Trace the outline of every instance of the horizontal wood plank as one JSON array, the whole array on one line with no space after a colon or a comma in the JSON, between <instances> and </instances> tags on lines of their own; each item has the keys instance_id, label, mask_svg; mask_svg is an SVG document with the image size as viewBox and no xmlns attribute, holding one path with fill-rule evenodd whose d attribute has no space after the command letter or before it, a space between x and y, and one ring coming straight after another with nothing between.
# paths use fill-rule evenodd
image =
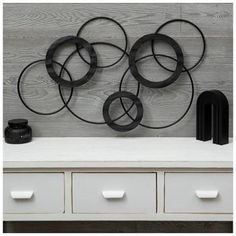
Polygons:
<instances>
[{"instance_id":1,"label":"horizontal wood plank","mask_svg":"<svg viewBox=\"0 0 236 236\"><path fill-rule=\"evenodd\" d=\"M232 135L232 105L233 101L232 80L233 72L232 59L233 55L232 30L232 4L166 4L4 4L4 92L4 127L9 119L20 117L28 118L34 130L34 136L174 136L195 136L196 97L205 90L218 89L225 93L230 103L230 135ZM193 105L189 113L181 123L171 128L160 130L150 130L139 127L128 133L118 133L112 130L105 125L95 126L80 122L65 110L53 116L38 116L27 110L19 100L16 89L17 79L22 69L30 62L37 59L43 59L50 44L59 37L66 35L75 35L80 25L87 20L96 16L107 16L116 19L125 29L129 38L129 48L142 35L154 32L161 23L174 18L180 18L188 19L197 24L202 30L206 37L207 46L205 60L191 73L195 84L195 97ZM162 125L173 121L182 114L190 98L190 84L187 78L183 73L177 82L166 88L156 90L142 87L140 94L145 110L143 121L150 125ZM104 70L99 70L89 83L75 90L73 99L70 104L74 111L88 119L102 121L102 106L106 98L118 89L120 79L128 64L128 59L124 58L117 66ZM47 74L43 62L29 70L23 80L22 89L23 95L28 104L34 108L44 111L55 110L63 105L58 95L58 87ZM173 36L182 47L185 57L185 63L187 67L192 65L198 60L202 47L202 43L198 32L184 23L170 24L160 32ZM82 34L90 42L103 40L124 47L124 40L121 30L112 23L104 21L97 21L87 27ZM151 57L139 64L140 71L148 78L152 80L162 80L171 74L159 68ZM118 59L122 53L117 50L106 46L96 46L99 62L104 65ZM80 78L89 68L78 56L74 56L68 67L74 80ZM136 93L137 83L128 72L123 88ZM74 47L65 47L55 59L62 63ZM155 49L159 53L166 53L171 56L175 54L164 44L158 44ZM149 47L144 47L139 56L150 53L150 44ZM173 61L160 59L164 65L172 67ZM123 112L117 104L118 113Z\"/></svg>"},{"instance_id":2,"label":"horizontal wood plank","mask_svg":"<svg viewBox=\"0 0 236 236\"><path fill-rule=\"evenodd\" d=\"M168 233L191 233L233 233L233 226L232 222L182 222L184 221L176 222L167 221L161 222L151 222L143 221L137 222L131 221L127 222L105 222L97 221L89 222L85 221L69 222L29 222L4 222L4 233L129 233Z\"/></svg>"}]
</instances>

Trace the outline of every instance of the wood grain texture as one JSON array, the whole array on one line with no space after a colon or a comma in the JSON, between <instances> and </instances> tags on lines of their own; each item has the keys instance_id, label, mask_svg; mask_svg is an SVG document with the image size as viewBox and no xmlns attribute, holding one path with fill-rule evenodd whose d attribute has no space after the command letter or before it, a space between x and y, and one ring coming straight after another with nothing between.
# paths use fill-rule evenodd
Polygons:
<instances>
[{"instance_id":1,"label":"wood grain texture","mask_svg":"<svg viewBox=\"0 0 236 236\"><path fill-rule=\"evenodd\" d=\"M3 24L4 62L3 94L4 128L9 119L21 117L29 119L34 136L183 136L195 136L196 99L201 92L212 89L218 89L225 93L229 101L230 107L230 135L232 136L233 75L232 4L140 4L38 4L13 4L4 4ZM167 129L159 130L152 130L139 127L127 133L115 132L105 125L90 125L78 120L65 110L53 116L39 116L27 110L19 100L16 87L18 77L22 69L30 62L37 59L43 59L50 44L58 38L67 35L75 35L80 25L89 19L97 16L106 16L116 19L126 30L129 40L129 48L142 35L154 32L161 24L170 19L179 18L187 19L197 24L202 30L206 38L207 45L206 56L202 64L191 73L195 84L195 96L193 105L187 116L177 125ZM143 123L151 125L164 125L178 118L184 111L190 98L190 83L186 74L182 74L176 82L166 88L155 90L142 87L140 94L144 107L144 116ZM85 118L96 121L102 121L102 106L107 96L118 90L120 79L128 64L126 57L117 66L104 70L98 70L93 79L87 84L77 89L70 105L73 110ZM59 97L57 85L48 76L42 63L29 70L23 80L22 89L25 99L33 108L45 111L51 111L63 105ZM183 23L174 23L160 31L173 37L182 47L185 57L185 66L191 66L199 58L202 47L200 35L196 30ZM81 35L90 42L101 41L111 42L124 48L124 37L117 25L104 21L97 21L84 29ZM140 71L148 78L152 80L162 80L170 74L157 66L153 59L148 59L139 63ZM119 58L121 54L118 50L107 46L96 46L95 49L98 55L99 63L106 64ZM87 71L88 67L76 54L68 66L73 78L77 79ZM137 84L133 77L128 72L123 88L135 93ZM172 51L164 44L156 44L156 52L173 55ZM62 63L73 47L68 47L63 49L57 57L57 61ZM140 56L151 52L148 45L141 50ZM162 63L171 67L173 62L161 59Z\"/></svg>"},{"instance_id":2,"label":"wood grain texture","mask_svg":"<svg viewBox=\"0 0 236 236\"><path fill-rule=\"evenodd\" d=\"M4 222L4 233L233 233L233 222L174 222L165 221L167 222L148 222L144 221L138 222L131 221L127 222L99 222L93 221L95 222Z\"/></svg>"}]
</instances>

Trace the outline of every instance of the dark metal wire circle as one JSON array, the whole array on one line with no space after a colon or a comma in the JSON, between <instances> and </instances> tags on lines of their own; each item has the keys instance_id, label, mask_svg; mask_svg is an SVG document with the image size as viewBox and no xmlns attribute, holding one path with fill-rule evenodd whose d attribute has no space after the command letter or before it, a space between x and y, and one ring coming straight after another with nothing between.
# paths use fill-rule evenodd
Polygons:
<instances>
[{"instance_id":1,"label":"dark metal wire circle","mask_svg":"<svg viewBox=\"0 0 236 236\"><path fill-rule=\"evenodd\" d=\"M203 47L201 55L198 61L192 66L186 69L184 68L183 72L187 72L187 70L189 71L193 69L199 65L203 58L205 54L206 48L206 41L203 33L197 25L187 20L183 19L175 19L168 21L163 24L156 30L155 34L158 34L162 28L169 24L173 23L174 22L183 22L191 25L195 28L197 29L197 30L200 34L202 39L203 45ZM174 71L170 69L161 64L161 63L156 57L154 54L155 54L154 43L154 42L152 39L151 46L152 52L155 59L158 64L164 69L170 72L172 72Z\"/></svg>"},{"instance_id":2,"label":"dark metal wire circle","mask_svg":"<svg viewBox=\"0 0 236 236\"><path fill-rule=\"evenodd\" d=\"M65 101L64 105L62 107L55 111L49 112L43 112L37 111L33 109L29 106L26 103L23 98L21 94L20 86L23 75L26 70L33 65L41 62L45 62L45 59L41 59L32 62L25 67L21 72L18 79L17 84L17 92L20 99L23 104L26 108L32 112L37 114L40 115L52 115L57 113L64 109L70 101L72 97L73 93L73 88L71 88L71 91L69 97L67 101ZM65 70L68 75L70 80L72 81L72 78L68 70L62 66L63 65L55 61L52 62L60 66Z\"/></svg>"},{"instance_id":3,"label":"dark metal wire circle","mask_svg":"<svg viewBox=\"0 0 236 236\"><path fill-rule=\"evenodd\" d=\"M176 124L182 120L185 117L189 110L192 104L194 96L194 85L192 77L188 69L184 66L183 66L187 73L191 83L191 90L192 88L191 94L191 98L188 106L186 110L182 116L175 121L167 125L163 126L151 126L140 123L139 124L140 126L151 129L162 129L170 127ZM122 76L119 87L119 91L122 91L122 85L124 78L128 71L129 71L130 67L128 67ZM133 120L135 119L129 114L129 113L125 107L124 103L123 102L121 97L120 100L122 107L128 116ZM177 61L176 59L170 56L162 54L154 54L155 56L160 57L164 57ZM135 61L138 62L146 58L151 57L154 55L152 54L141 57Z\"/></svg>"},{"instance_id":4,"label":"dark metal wire circle","mask_svg":"<svg viewBox=\"0 0 236 236\"><path fill-rule=\"evenodd\" d=\"M51 115L60 111L66 107L72 115L85 122L92 124L106 124L110 126L116 125L119 126L116 130L121 131L129 131L139 125L146 128L153 129L160 129L167 128L174 125L183 119L188 112L192 104L194 95L194 87L193 80L189 71L197 66L203 58L205 53L206 44L204 36L201 30L194 24L186 20L178 19L169 21L159 27L156 32L154 38L151 38L152 46L152 54L144 56L138 59L132 56L137 52L131 50L130 57L127 52L128 42L128 37L123 27L116 21L107 17L96 17L84 23L77 33L77 36L66 36L56 41L60 45L64 43L64 39L66 38L66 42L74 43L76 46L76 50L71 53L66 59L63 65L53 60L53 55L58 45L51 45L45 59L34 61L25 67L22 71L18 79L17 86L17 91L21 101L26 108L35 113L41 115ZM189 104L183 115L175 121L170 124L163 126L151 126L140 123L142 119L139 113L139 120L137 125L134 121L137 121L137 115L134 119L129 112L133 106L138 104L141 106L143 114L143 107L141 102L138 97L140 89L140 81L137 79L137 88L136 95L126 91L122 91L122 84L126 74L130 70L132 75L135 77L132 71L135 66L136 68L136 63L146 58L152 57L153 56L159 65L163 68L171 72L175 72L163 66L158 60L159 57L165 57L176 61L178 65L182 64L181 71L179 67L178 70L179 74L173 82L165 81L169 83L164 86L155 86L158 88L164 87L172 83L177 79L181 72L187 72L189 79L190 79L192 92ZM90 79L84 78L86 80L80 81L73 81L69 72L65 67L70 58L76 53L78 53L83 61L90 65L90 70L92 66L92 70L85 75L92 76L97 68L108 68L118 63L125 55L129 57L130 60L131 56L133 64L128 67L121 78L119 86L119 91L114 94L118 94L115 99L119 99L124 110L123 114L113 120L109 119L101 122L87 120L80 116L74 113L68 105L73 95L73 87L81 85L85 83ZM176 55L177 55L177 59L167 55L161 54L156 54L154 51L154 46L153 41L156 35L162 35L158 33L165 25L177 21L182 21L190 24L196 28L201 34L203 42L203 51L200 58L196 64L188 69L183 65L183 57L181 48L177 50ZM39 112L29 107L25 102L21 94L20 87L20 82L25 71L32 65L44 61L49 75L58 83L59 93L64 106L53 112ZM89 22L100 19L109 20L117 24L123 32L125 36L125 50L116 45L106 42L95 42L90 44L84 39L77 37ZM97 65L97 60L96 53L92 46L93 45L105 45L114 47L122 52L122 56L115 62L109 65L101 66ZM121 127L126 127L127 125L122 126L116 124L114 122L126 115L134 122L131 122L132 129L123 130ZM126 108L121 97L128 97L126 96L120 96L120 94L132 94L137 101L132 103L129 108ZM70 87L70 95L67 101L65 101L60 84L66 87ZM91 63L87 62L82 56L80 51L83 47L90 53ZM54 63L61 66L60 75L58 76L55 72L53 66ZM70 81L63 80L61 77L65 70L69 77ZM178 45L174 47L174 49L179 45L174 40L166 35L168 43L173 42ZM112 93L107 99L104 104L109 100L109 97L116 96ZM52 71L54 74L59 77L55 78L52 77ZM152 87L151 85L146 87ZM103 113L105 108L103 107ZM77 42L79 40L82 42Z\"/></svg>"},{"instance_id":5,"label":"dark metal wire circle","mask_svg":"<svg viewBox=\"0 0 236 236\"><path fill-rule=\"evenodd\" d=\"M150 88L162 88L167 86L176 81L182 71L184 62L183 54L182 50L177 42L170 37L166 35L162 34L147 34L138 39L131 48L129 60L129 65L130 71L134 78L143 85ZM154 40L160 42L164 42L171 46L174 50L177 57L177 62L175 70L172 73L167 79L160 81L157 82L151 81L142 76L138 70L138 68L135 61L138 50L143 44L147 42Z\"/></svg>"},{"instance_id":6,"label":"dark metal wire circle","mask_svg":"<svg viewBox=\"0 0 236 236\"><path fill-rule=\"evenodd\" d=\"M99 122L95 121L92 121L84 118L75 113L68 105L68 102L66 105L66 102L62 94L61 87L59 87L59 93L62 100L65 106L71 114L77 118L78 119L87 123L92 124L99 125L106 124L106 122L104 121ZM75 50L69 55L63 64L63 65L59 74L62 76L63 70L63 68L66 68L66 65L70 59L77 51L78 50ZM123 52L124 50L118 46L114 44L110 43L102 42L105 44L109 46L110 46L114 47ZM118 120L127 114L125 112L119 116L112 121L114 122ZM138 84L136 96L138 96L140 88L140 84ZM134 105L134 103L133 102L127 110L130 111L130 110ZM125 55L129 57L129 55L126 51L125 54ZM93 45L93 43L90 44Z\"/></svg>"},{"instance_id":7,"label":"dark metal wire circle","mask_svg":"<svg viewBox=\"0 0 236 236\"><path fill-rule=\"evenodd\" d=\"M122 132L126 132L131 130L137 127L141 121L143 117L143 106L140 100L137 96L130 92L124 91L119 91L110 95L106 100L103 106L103 116L105 121L109 127L110 127L114 130ZM135 105L137 109L137 113L135 118L131 120L133 121L132 122L126 125L121 125L117 124L111 119L109 111L110 106L112 103L114 101L119 98L121 99L122 97L125 98L132 100Z\"/></svg>"},{"instance_id":8,"label":"dark metal wire circle","mask_svg":"<svg viewBox=\"0 0 236 236\"><path fill-rule=\"evenodd\" d=\"M66 36L56 40L49 48L46 54L46 58L45 62L46 68L50 77L56 82L61 85L65 87L77 87L82 85L86 83L92 78L95 73L97 66L97 56L95 51L92 45L85 40L85 39L74 36ZM77 80L73 81L68 81L61 78L56 72L52 63L54 55L57 49L63 45L69 43L74 44L81 49L81 48L85 48L86 50L89 54L91 62L89 70L84 76Z\"/></svg>"},{"instance_id":9,"label":"dark metal wire circle","mask_svg":"<svg viewBox=\"0 0 236 236\"><path fill-rule=\"evenodd\" d=\"M106 20L111 21L117 25L122 31L125 37L125 47L126 48L122 49L122 53L123 52L120 58L116 61L115 62L108 65L102 66L97 65L97 68L106 68L111 67L118 63L124 57L127 52L128 42L128 38L124 28L123 27L120 23L113 19L108 17L95 17L85 22L79 29L77 33L77 37L79 37L79 36L86 25L87 25L93 21L100 20ZM77 45L77 49L78 53L83 61L88 64L90 65L90 63L85 59L84 58L81 54L79 49ZM109 45L105 42L96 42L94 43L90 43L93 45Z\"/></svg>"}]
</instances>

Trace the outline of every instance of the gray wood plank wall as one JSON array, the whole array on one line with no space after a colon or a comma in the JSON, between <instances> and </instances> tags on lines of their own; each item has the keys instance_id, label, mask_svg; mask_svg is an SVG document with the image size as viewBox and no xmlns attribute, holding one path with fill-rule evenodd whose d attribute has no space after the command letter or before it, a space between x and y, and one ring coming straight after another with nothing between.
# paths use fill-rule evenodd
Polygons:
<instances>
[{"instance_id":1,"label":"gray wood plank wall","mask_svg":"<svg viewBox=\"0 0 236 236\"><path fill-rule=\"evenodd\" d=\"M233 71L232 59L233 55L233 43L232 4L187 4L156 4L152 3L138 4L55 4L9 4L5 3L3 8L4 36L4 76L3 80L4 88L3 92L4 98L4 128L7 124L7 120L14 118L28 118L35 136L195 136L195 121L196 99L201 92L212 89L218 89L224 92L230 102L230 135L232 135ZM39 116L27 110L20 101L17 95L17 79L24 66L36 59L43 59L50 44L59 37L70 35L75 35L78 29L86 20L97 16L106 16L116 19L125 29L129 38L129 48L142 35L154 32L165 21L176 18L182 18L192 21L201 28L206 38L207 48L205 59L197 69L192 72L196 91L193 105L186 118L177 125L173 127L161 130L151 130L140 127L127 133L115 132L105 125L98 126L87 124L75 118L65 110L53 116ZM140 97L144 106L144 117L143 122L150 125L163 125L175 120L182 114L190 98L190 83L186 74L182 74L174 84L163 89L149 89L142 87ZM70 105L75 112L91 120L102 121L102 106L107 96L118 89L120 79L128 64L125 58L118 65L108 69L98 71L93 79L88 83L75 91ZM48 76L42 63L28 71L23 80L22 89L24 97L28 104L36 109L47 111L60 107L62 103L59 97L57 85ZM166 27L161 32L172 36L181 46L184 52L186 66L192 65L198 58L202 48L202 44L200 36L196 30L186 24L175 23ZM90 42L101 41L111 42L124 48L124 38L118 27L111 23L104 21L97 21L85 28L81 36ZM170 75L156 64L153 59L149 58L140 64L140 69L147 78L154 80L161 80ZM122 53L113 48L102 46L96 46L99 62L104 65L119 58ZM88 68L79 57L75 55L68 67L74 79L78 78L85 73ZM128 74L124 84L124 88L135 93L137 82ZM63 48L55 59L62 63L73 47ZM159 44L155 46L157 52L173 55L172 51L163 44ZM148 43L141 53L146 54L151 51ZM170 67L172 63L165 60L161 61ZM120 107L116 104L117 111L121 112Z\"/></svg>"}]
</instances>

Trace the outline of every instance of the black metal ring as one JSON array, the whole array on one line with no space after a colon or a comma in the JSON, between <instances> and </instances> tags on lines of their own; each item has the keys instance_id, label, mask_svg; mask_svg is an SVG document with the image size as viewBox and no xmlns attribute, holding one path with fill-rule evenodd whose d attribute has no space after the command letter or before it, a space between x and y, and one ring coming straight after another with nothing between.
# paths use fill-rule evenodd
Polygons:
<instances>
[{"instance_id":1,"label":"black metal ring","mask_svg":"<svg viewBox=\"0 0 236 236\"><path fill-rule=\"evenodd\" d=\"M63 106L57 110L52 112L39 112L29 107L24 100L21 94L20 87L21 80L24 73L28 68L37 63L41 62L45 62L45 59L41 59L32 62L25 67L20 74L20 75L17 82L17 92L20 99L23 104L26 108L32 112L37 114L40 115L51 115L55 114L59 112L67 106L67 105L70 101L72 97L73 93L73 88L71 88L71 91L68 100L66 101L65 102ZM69 72L66 68L64 68L70 79L72 82L72 78ZM63 66L59 63L55 61L52 62L62 67L63 69ZM60 85L59 86L60 88Z\"/></svg>"},{"instance_id":2,"label":"black metal ring","mask_svg":"<svg viewBox=\"0 0 236 236\"><path fill-rule=\"evenodd\" d=\"M206 41L203 33L198 26L191 22L187 20L181 19L174 19L169 21L168 21L163 24L157 29L155 33L157 34L163 27L171 23L176 22L184 22L189 24L196 28L199 33L200 33L202 40L203 44L203 48L202 53L199 59L194 65L189 68L186 69L190 71L199 65L203 58L205 54L206 46ZM160 63L156 57L154 56L155 59L158 64L164 69L165 69L170 72L173 72L173 70L169 69ZM155 53L154 47L154 43L153 39L151 43L152 49L153 56ZM185 68L183 71L184 72L186 72Z\"/></svg>"},{"instance_id":3,"label":"black metal ring","mask_svg":"<svg viewBox=\"0 0 236 236\"><path fill-rule=\"evenodd\" d=\"M143 117L143 107L141 102L139 98L135 95L129 92L125 91L120 91L114 93L107 98L103 106L103 115L104 119L108 126L117 131L124 132L130 131L131 130L138 126L141 121ZM120 98L125 98L123 97L131 99L135 105L137 109L137 113L135 118L132 118L133 121L130 124L126 125L119 125L113 122L113 121L110 116L109 112L109 108L112 102L117 99Z\"/></svg>"},{"instance_id":4,"label":"black metal ring","mask_svg":"<svg viewBox=\"0 0 236 236\"><path fill-rule=\"evenodd\" d=\"M192 104L194 96L194 85L192 77L190 73L186 67L184 65L183 67L185 68L191 83L191 90L192 88L191 94L191 98L188 106L186 110L182 116L175 121L170 124L163 126L150 126L140 123L139 125L146 128L153 129L162 129L170 127L176 124L182 120L185 117L189 110ZM119 87L119 91L121 91L122 87L122 85L124 78L128 71L129 71L130 67L128 67L124 73L121 79ZM121 103L122 106L127 115L133 120L135 119L129 114L129 113L125 107L124 103L123 103L122 99L120 99ZM178 61L174 58L166 55L160 54L154 54L156 56L164 57L169 58L173 60ZM135 61L136 62L140 61L146 58L153 56L153 54L150 54L151 55L147 55L140 58Z\"/></svg>"},{"instance_id":5,"label":"black metal ring","mask_svg":"<svg viewBox=\"0 0 236 236\"><path fill-rule=\"evenodd\" d=\"M130 70L135 79L143 85L150 88L162 88L167 86L176 81L182 71L184 60L182 51L180 47L177 42L170 37L166 35L160 34L147 34L149 35L145 35L136 41L134 45L132 47L130 52L129 63ZM172 75L168 78L162 81L155 82L146 79L140 74L136 65L135 57L136 57L137 52L141 45L150 40L162 41L170 45L175 51L177 58L177 63L176 68Z\"/></svg>"},{"instance_id":6,"label":"black metal ring","mask_svg":"<svg viewBox=\"0 0 236 236\"><path fill-rule=\"evenodd\" d=\"M111 21L117 25L122 31L125 37L125 48L123 49L123 53L119 59L113 63L108 65L102 66L97 65L97 68L106 68L111 67L118 63L125 55L127 51L128 43L128 38L126 33L123 27L122 27L120 23L113 19L108 17L96 17L94 18L93 18L84 23L79 29L77 33L77 37L79 37L79 36L86 25L87 25L93 21L98 20L106 20ZM84 59L80 52L78 46L77 48L78 54L79 54L82 60L86 63L90 65L91 63L90 61L90 63ZM109 45L103 42L96 42L91 45Z\"/></svg>"},{"instance_id":7,"label":"black metal ring","mask_svg":"<svg viewBox=\"0 0 236 236\"><path fill-rule=\"evenodd\" d=\"M45 62L48 73L52 79L58 83L59 84L65 87L77 87L82 85L86 83L91 79L95 72L97 67L97 58L96 53L92 45L90 44L85 40L81 38L79 38L75 36L68 36L60 38L53 43L49 48L46 55L46 60ZM56 50L57 50L61 45L69 43L75 44L81 48L85 48L89 54L91 62L90 63L90 68L88 72L81 78L75 81L68 81L63 79L59 76L57 74L54 69L53 63L53 57Z\"/></svg>"},{"instance_id":8,"label":"black metal ring","mask_svg":"<svg viewBox=\"0 0 236 236\"><path fill-rule=\"evenodd\" d=\"M78 119L87 123L92 124L99 125L106 124L106 122L102 121L103 122L92 121L85 119L82 117L78 115L69 107L64 98L61 91L61 89L59 86L59 93L62 100L69 112ZM60 75L61 76L63 72L63 68L67 68L65 67L67 63L70 59L77 51L78 50L75 50L69 55L63 64L63 67L61 68ZM111 43L109 43L103 42L103 43L116 48L122 51L124 50L118 46ZM113 120L113 122L114 122L118 120L127 114L125 112L118 117ZM137 91L136 97L139 94L140 84L138 84ZM133 107L134 103L126 110L129 111ZM125 55L129 57L129 55L126 51L125 54Z\"/></svg>"}]
</instances>

